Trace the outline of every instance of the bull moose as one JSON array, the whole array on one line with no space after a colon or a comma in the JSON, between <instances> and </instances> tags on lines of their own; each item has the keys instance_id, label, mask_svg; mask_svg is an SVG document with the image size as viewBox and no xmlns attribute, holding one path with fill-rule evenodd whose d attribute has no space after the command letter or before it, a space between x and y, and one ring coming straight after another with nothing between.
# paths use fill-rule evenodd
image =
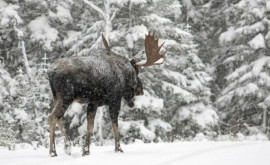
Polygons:
<instances>
[{"instance_id":1,"label":"bull moose","mask_svg":"<svg viewBox=\"0 0 270 165\"><path fill-rule=\"evenodd\" d=\"M57 156L55 145L55 130L57 123L64 137L65 147L65 152L70 155L70 151L71 143L69 138L66 134L62 122L62 118L65 112L71 104L75 102L87 104L87 130L85 142L82 155L89 155L90 138L94 125L94 119L98 107L105 105L109 106L109 113L112 123L112 127L115 139L115 152L123 152L120 146L118 128L118 117L122 98L127 101L129 106L133 106L134 104L132 100L135 95L143 95L143 91L142 84L138 76L139 72L139 67L145 66L160 65L165 61L157 63L166 53L159 54L160 50L164 43L160 46L158 46L158 38L155 40L155 34L151 35L149 32L145 39L145 50L147 58L146 63L142 64L139 64L137 59L130 60L113 52L110 48L104 36L102 35L104 45L106 49L94 51L87 57L77 57L61 58L54 62L48 72L49 81L54 100L54 107L49 116L50 142L50 146L49 153L51 157Z\"/></svg>"}]
</instances>

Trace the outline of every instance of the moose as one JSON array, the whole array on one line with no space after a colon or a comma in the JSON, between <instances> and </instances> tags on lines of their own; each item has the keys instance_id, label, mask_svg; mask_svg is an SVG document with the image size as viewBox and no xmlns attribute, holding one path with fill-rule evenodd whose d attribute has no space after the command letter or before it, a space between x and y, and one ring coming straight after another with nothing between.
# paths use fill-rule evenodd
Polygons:
<instances>
[{"instance_id":1,"label":"moose","mask_svg":"<svg viewBox=\"0 0 270 165\"><path fill-rule=\"evenodd\" d=\"M62 119L65 112L71 104L75 102L83 104L87 104L87 130L85 142L83 146L82 156L90 155L89 145L90 147L90 139L94 126L94 122L96 111L99 106L107 105L109 108L109 113L115 140L115 152L123 152L120 146L118 128L118 117L122 98L127 101L127 102L130 107L134 106L133 99L134 95L143 95L143 86L138 76L140 67L145 66L160 65L165 61L159 62L166 53L166 52L160 54L160 50L164 43L160 46L158 46L158 42L159 36L156 40L154 32L152 36L149 32L145 37L145 50L147 58L146 63L141 64L139 60L135 58L131 60L122 56L118 55L111 50L103 34L102 35L103 42L106 49L98 50L90 53L88 57L72 57L59 59L52 64L48 72L49 81L54 101L54 107L48 118L49 118L50 142L50 146L49 153L51 157L57 156L55 144L55 134L56 124L57 124L64 138L66 154L71 155L70 149L71 145L70 139L67 135L63 126Z\"/></svg>"}]
</instances>

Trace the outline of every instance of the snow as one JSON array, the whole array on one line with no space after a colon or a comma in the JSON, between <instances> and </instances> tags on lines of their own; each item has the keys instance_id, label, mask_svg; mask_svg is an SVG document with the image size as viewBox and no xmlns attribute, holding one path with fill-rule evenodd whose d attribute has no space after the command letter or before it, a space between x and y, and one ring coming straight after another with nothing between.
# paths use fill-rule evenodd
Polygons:
<instances>
[{"instance_id":1,"label":"snow","mask_svg":"<svg viewBox=\"0 0 270 165\"><path fill-rule=\"evenodd\" d=\"M126 39L126 40L128 48L133 48L134 46L133 40L131 35L129 34L125 37Z\"/></svg>"},{"instance_id":2,"label":"snow","mask_svg":"<svg viewBox=\"0 0 270 165\"><path fill-rule=\"evenodd\" d=\"M269 40L270 38L270 31L267 31L269 32L265 35L265 39ZM269 4L270 4L270 3L269 2Z\"/></svg>"},{"instance_id":3,"label":"snow","mask_svg":"<svg viewBox=\"0 0 270 165\"><path fill-rule=\"evenodd\" d=\"M113 3L123 5L123 6L129 2L131 0L110 0L110 3Z\"/></svg>"},{"instance_id":4,"label":"snow","mask_svg":"<svg viewBox=\"0 0 270 165\"><path fill-rule=\"evenodd\" d=\"M263 72L261 73L260 74L258 80L258 85L260 86L264 86L269 87L270 85L270 78L268 74L269 73Z\"/></svg>"},{"instance_id":5,"label":"snow","mask_svg":"<svg viewBox=\"0 0 270 165\"><path fill-rule=\"evenodd\" d=\"M221 106L222 107L229 103L232 98L235 94L240 97L252 95L256 95L257 97L261 97L263 93L260 89L261 86L270 86L270 79L267 72L266 72L270 61L270 57L266 56L262 56L257 59L257 60L253 61L250 65L244 65L234 71L234 72L225 78L229 81L234 81L224 89L222 93L228 95L225 97L220 97L217 101ZM256 79L256 83L249 83L252 79ZM237 85L242 84L241 87ZM234 93L233 89L236 89Z\"/></svg>"},{"instance_id":6,"label":"snow","mask_svg":"<svg viewBox=\"0 0 270 165\"><path fill-rule=\"evenodd\" d=\"M238 96L243 97L247 96L252 95L258 94L259 89L257 85L253 83L248 83L248 84L242 87L240 87L235 90L235 94Z\"/></svg>"},{"instance_id":7,"label":"snow","mask_svg":"<svg viewBox=\"0 0 270 165\"><path fill-rule=\"evenodd\" d=\"M264 66L265 66L266 62L270 60L270 57L266 56L262 56L264 57L261 57L257 60L252 63L253 67L252 71L253 75L258 76L261 71L262 71Z\"/></svg>"},{"instance_id":8,"label":"snow","mask_svg":"<svg viewBox=\"0 0 270 165\"><path fill-rule=\"evenodd\" d=\"M263 23L262 22L258 22L256 23L255 23L251 25L241 27L235 30L237 31L234 31L238 34L243 34L247 35L248 34L252 34L264 31L265 29L265 27Z\"/></svg>"},{"instance_id":9,"label":"snow","mask_svg":"<svg viewBox=\"0 0 270 165\"><path fill-rule=\"evenodd\" d=\"M173 94L178 94L182 97L180 98L183 98L185 102L189 103L197 100L197 97L191 93L180 87L172 84L170 84L166 82L162 82L162 88L164 91L168 91Z\"/></svg>"},{"instance_id":10,"label":"snow","mask_svg":"<svg viewBox=\"0 0 270 165\"><path fill-rule=\"evenodd\" d=\"M207 105L205 105L201 102L197 102L199 103L195 103L189 104L185 106L181 106L178 111L178 115L173 118L176 122L182 121L186 120L190 118L192 119L199 125L203 128L204 128L211 125L212 126L218 123L218 119L219 119L216 113L211 106Z\"/></svg>"},{"instance_id":11,"label":"snow","mask_svg":"<svg viewBox=\"0 0 270 165\"><path fill-rule=\"evenodd\" d=\"M156 25L156 27L157 27L163 24L163 25L166 24L171 23L172 22L168 19L163 17L161 17L155 14L151 14L145 17L149 23L150 22L154 24L152 25Z\"/></svg>"},{"instance_id":12,"label":"snow","mask_svg":"<svg viewBox=\"0 0 270 165\"><path fill-rule=\"evenodd\" d=\"M252 79L253 76L251 72L249 72L245 74L241 77L239 75L240 79L239 77L239 83L243 83L251 79Z\"/></svg>"},{"instance_id":13,"label":"snow","mask_svg":"<svg viewBox=\"0 0 270 165\"><path fill-rule=\"evenodd\" d=\"M76 102L73 102L66 112L64 116L66 116L73 117L71 122L70 124L70 128L72 128L77 125L79 124L80 118L79 120L79 115L83 113L83 109L81 104Z\"/></svg>"},{"instance_id":14,"label":"snow","mask_svg":"<svg viewBox=\"0 0 270 165\"><path fill-rule=\"evenodd\" d=\"M187 85L187 81L188 81L186 77L187 76L185 76L179 72L168 70L162 70L162 74L166 76L171 79L175 79L176 80L180 82L178 83L182 84L180 85L186 87Z\"/></svg>"},{"instance_id":15,"label":"snow","mask_svg":"<svg viewBox=\"0 0 270 165\"><path fill-rule=\"evenodd\" d=\"M23 110L17 109L17 107L14 111L14 113L16 117L15 118L19 120L26 121L30 118L29 117L27 113Z\"/></svg>"},{"instance_id":16,"label":"snow","mask_svg":"<svg viewBox=\"0 0 270 165\"><path fill-rule=\"evenodd\" d=\"M168 132L172 130L172 126L168 123L163 121L160 119L153 119L155 120L150 120L149 123L149 128L154 132L156 129L157 128L159 127Z\"/></svg>"},{"instance_id":17,"label":"snow","mask_svg":"<svg viewBox=\"0 0 270 165\"><path fill-rule=\"evenodd\" d=\"M0 9L1 9L7 6L7 3L5 1L1 0L0 1Z\"/></svg>"},{"instance_id":18,"label":"snow","mask_svg":"<svg viewBox=\"0 0 270 165\"><path fill-rule=\"evenodd\" d=\"M175 37L181 37L182 39L187 38L191 38L192 36L190 33L183 30L179 28L173 28L172 31L174 33Z\"/></svg>"},{"instance_id":19,"label":"snow","mask_svg":"<svg viewBox=\"0 0 270 165\"><path fill-rule=\"evenodd\" d=\"M216 142L199 141L195 142L187 142L165 143L153 144L155 143L145 144L137 142L136 144L128 145L121 145L125 152L126 153L113 153L114 146L96 146L92 145L90 148L91 153L89 156L81 157L81 148L76 147L72 148L71 156L66 155L63 150L57 146L58 156L53 158L49 157L48 149L42 148L37 148L37 150L27 147L24 149L20 149L13 151L9 151L5 149L0 149L0 164L11 165L19 165L23 164L32 165L71 165L78 164L82 165L91 164L107 165L105 164L132 165L142 164L149 165L218 165L252 165L256 164L263 165L268 165L270 161L269 152L270 154L270 142L266 141L255 141L233 142Z\"/></svg>"},{"instance_id":20,"label":"snow","mask_svg":"<svg viewBox=\"0 0 270 165\"><path fill-rule=\"evenodd\" d=\"M143 25L137 25L135 26L131 28L130 27L131 34L131 38L132 36L133 41L136 41L140 39L145 39L145 35L149 33L148 32L147 28ZM126 40L128 41L126 42L132 42L130 41Z\"/></svg>"},{"instance_id":21,"label":"snow","mask_svg":"<svg viewBox=\"0 0 270 165\"><path fill-rule=\"evenodd\" d=\"M59 5L56 9L57 9L57 14L58 18L60 18L62 22L66 22L65 21L67 22L72 20L72 17L70 13L70 10L65 8L65 7Z\"/></svg>"},{"instance_id":22,"label":"snow","mask_svg":"<svg viewBox=\"0 0 270 165\"><path fill-rule=\"evenodd\" d=\"M16 83L18 83L14 80L16 79L12 79L9 73L1 66L0 67L0 75L2 78L2 79L0 78L0 89L3 89L1 90L0 91L0 95L1 93L0 100L0 105L1 103L1 97L8 96L6 95L16 96L17 92L16 94ZM10 82L8 83L8 87L7 89L3 88L5 82Z\"/></svg>"},{"instance_id":23,"label":"snow","mask_svg":"<svg viewBox=\"0 0 270 165\"><path fill-rule=\"evenodd\" d=\"M49 11L49 17L51 18L58 19L56 20L62 23L62 24L66 24L70 23L73 19L70 12L70 7L65 3L61 3L61 5L58 5L56 8L56 13L55 13L51 11Z\"/></svg>"},{"instance_id":24,"label":"snow","mask_svg":"<svg viewBox=\"0 0 270 165\"><path fill-rule=\"evenodd\" d=\"M238 68L232 73L225 78L229 81L232 81L238 78L244 74L245 73L246 73L249 68L249 65L245 65L241 66L240 68Z\"/></svg>"},{"instance_id":25,"label":"snow","mask_svg":"<svg viewBox=\"0 0 270 165\"><path fill-rule=\"evenodd\" d=\"M162 48L165 47L167 48L168 46L175 47L176 47L178 43L176 42L178 41L167 39L162 40L160 39L161 44L162 43L165 42L165 43Z\"/></svg>"},{"instance_id":26,"label":"snow","mask_svg":"<svg viewBox=\"0 0 270 165\"><path fill-rule=\"evenodd\" d=\"M270 1L266 1L266 11L270 11Z\"/></svg>"},{"instance_id":27,"label":"snow","mask_svg":"<svg viewBox=\"0 0 270 165\"><path fill-rule=\"evenodd\" d=\"M18 14L16 10L19 9L19 6L10 4L7 4L9 5L5 7L6 3L0 1L0 5L3 5L4 7L1 6L0 8L0 12L1 20L0 18L1 22L0 25L4 26L8 26L11 20L14 18L16 19L18 24L22 24L23 22L23 21L19 15Z\"/></svg>"},{"instance_id":28,"label":"snow","mask_svg":"<svg viewBox=\"0 0 270 165\"><path fill-rule=\"evenodd\" d=\"M237 36L242 34L247 35L256 33L261 32L265 30L265 26L262 22L258 22L251 25L246 26L242 26L236 29L234 28L236 27L230 27L227 31L222 33L219 38L220 43L224 44L225 43L230 42L236 38ZM260 33L251 40L248 44L254 49L265 48L265 42L262 34ZM258 13L257 13L258 15L260 14ZM254 12L256 11L255 9Z\"/></svg>"},{"instance_id":29,"label":"snow","mask_svg":"<svg viewBox=\"0 0 270 165\"><path fill-rule=\"evenodd\" d=\"M238 9L242 9L246 7L246 2L248 1L241 1L234 6L238 8Z\"/></svg>"},{"instance_id":30,"label":"snow","mask_svg":"<svg viewBox=\"0 0 270 165\"><path fill-rule=\"evenodd\" d=\"M158 112L159 114L159 110L163 108L164 104L163 105L164 100L150 95L148 91L146 90L144 90L144 95L140 96L136 96L135 99L134 104L135 102L136 107L140 109L143 107L147 107L149 110L149 107L154 110Z\"/></svg>"},{"instance_id":31,"label":"snow","mask_svg":"<svg viewBox=\"0 0 270 165\"><path fill-rule=\"evenodd\" d=\"M111 3L114 3L120 5L118 4L122 5L127 4L129 2L136 5L141 4L147 3L147 1L145 0L110 0Z\"/></svg>"},{"instance_id":32,"label":"snow","mask_svg":"<svg viewBox=\"0 0 270 165\"><path fill-rule=\"evenodd\" d=\"M58 31L54 28L53 28L49 25L49 21L46 16L42 15L43 16L38 17L34 20L30 22L29 27L32 33L31 36L31 40L34 41L39 41L43 43L44 43L44 47L51 51L52 49L51 43L57 40L58 38Z\"/></svg>"},{"instance_id":33,"label":"snow","mask_svg":"<svg viewBox=\"0 0 270 165\"><path fill-rule=\"evenodd\" d=\"M128 131L130 131L132 129L137 130L140 134L142 137L143 138L149 141L153 141L155 137L156 137L154 133L149 130L149 129L144 126L145 125L143 120L140 120L136 121L119 121L119 132L123 135L128 135Z\"/></svg>"},{"instance_id":34,"label":"snow","mask_svg":"<svg viewBox=\"0 0 270 165\"><path fill-rule=\"evenodd\" d=\"M270 95L268 95L265 99L263 103L267 106L269 107L270 105Z\"/></svg>"},{"instance_id":35,"label":"snow","mask_svg":"<svg viewBox=\"0 0 270 165\"><path fill-rule=\"evenodd\" d=\"M147 0L131 0L131 4L132 3L136 5L140 4L144 4L147 3Z\"/></svg>"},{"instance_id":36,"label":"snow","mask_svg":"<svg viewBox=\"0 0 270 165\"><path fill-rule=\"evenodd\" d=\"M230 27L228 30L228 31L222 33L219 38L220 43L224 43L232 41L236 36L235 28L234 27Z\"/></svg>"},{"instance_id":37,"label":"snow","mask_svg":"<svg viewBox=\"0 0 270 165\"><path fill-rule=\"evenodd\" d=\"M264 85L264 84L268 85L269 84L270 86L270 80L268 79L268 75L265 74L264 69L268 64L270 60L270 57L266 56L262 56L257 59L257 60L253 62L249 65L244 65L237 69L225 78L229 81L235 81L232 83L223 90L223 92L224 94L230 91L236 87L239 83L241 84L249 81L253 78L257 78L257 83L258 81L259 85ZM251 94L253 93L254 94L259 90L257 86L254 83L253 85L249 84L247 85L246 85L237 89L237 92L239 96L241 96Z\"/></svg>"},{"instance_id":38,"label":"snow","mask_svg":"<svg viewBox=\"0 0 270 165\"><path fill-rule=\"evenodd\" d=\"M265 41L263 36L260 32L260 34L256 35L252 40L248 42L248 44L251 48L256 49L262 48L266 48L265 43Z\"/></svg>"},{"instance_id":39,"label":"snow","mask_svg":"<svg viewBox=\"0 0 270 165\"><path fill-rule=\"evenodd\" d=\"M251 12L252 13L257 17L260 19L262 19L264 17L265 13L265 11L258 8L253 8Z\"/></svg>"},{"instance_id":40,"label":"snow","mask_svg":"<svg viewBox=\"0 0 270 165\"><path fill-rule=\"evenodd\" d=\"M203 133L200 133L196 134L196 135L193 140L196 141L207 141L207 139Z\"/></svg>"}]
</instances>

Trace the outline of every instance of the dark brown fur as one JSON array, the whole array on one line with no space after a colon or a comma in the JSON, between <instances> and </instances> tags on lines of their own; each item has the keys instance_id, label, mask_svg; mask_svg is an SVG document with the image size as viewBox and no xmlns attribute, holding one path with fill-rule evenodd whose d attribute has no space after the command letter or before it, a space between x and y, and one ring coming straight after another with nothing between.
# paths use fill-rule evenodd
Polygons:
<instances>
[{"instance_id":1,"label":"dark brown fur","mask_svg":"<svg viewBox=\"0 0 270 165\"><path fill-rule=\"evenodd\" d=\"M49 116L50 130L50 150L49 152L51 156L56 156L55 142L54 141L56 123L58 124L62 133L65 137L65 149L69 148L71 144L69 138L66 134L62 124L62 118L68 106L74 102L84 103L88 104L87 113L87 132L85 142L83 149L83 155L88 155L89 153L90 138L94 125L94 120L96 112L98 106L107 105L109 106L109 112L112 122L112 126L115 137L115 151L123 152L120 146L118 128L118 118L122 97L126 100L130 106L133 106L132 98L136 95L142 94L142 87L138 75L138 70L135 69L135 61L130 61L126 58L112 54L108 55L106 50L99 51L93 52L87 57L75 57L59 59L54 63L48 73L51 88L54 98L54 108L52 112Z\"/></svg>"}]
</instances>

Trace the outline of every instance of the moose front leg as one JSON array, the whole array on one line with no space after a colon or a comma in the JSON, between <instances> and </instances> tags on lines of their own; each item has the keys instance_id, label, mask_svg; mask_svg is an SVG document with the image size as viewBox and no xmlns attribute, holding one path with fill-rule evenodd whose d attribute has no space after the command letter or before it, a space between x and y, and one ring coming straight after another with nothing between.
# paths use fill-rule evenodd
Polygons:
<instances>
[{"instance_id":1,"label":"moose front leg","mask_svg":"<svg viewBox=\"0 0 270 165\"><path fill-rule=\"evenodd\" d=\"M97 106L92 104L89 104L87 108L87 132L84 146L83 147L83 152L82 154L83 156L91 154L90 153L89 147L90 145L90 139L94 126L94 121L97 109Z\"/></svg>"},{"instance_id":2,"label":"moose front leg","mask_svg":"<svg viewBox=\"0 0 270 165\"><path fill-rule=\"evenodd\" d=\"M119 142L120 138L119 140L118 124L118 120L112 120L112 126L115 138L115 152L123 152L123 151L120 146L120 140Z\"/></svg>"},{"instance_id":3,"label":"moose front leg","mask_svg":"<svg viewBox=\"0 0 270 165\"><path fill-rule=\"evenodd\" d=\"M120 142L118 128L118 119L121 103L121 102L117 101L119 102L114 102L114 103L110 105L109 111L111 120L112 122L112 126L114 134L115 140L115 152L123 152L123 151L120 146Z\"/></svg>"}]
</instances>

